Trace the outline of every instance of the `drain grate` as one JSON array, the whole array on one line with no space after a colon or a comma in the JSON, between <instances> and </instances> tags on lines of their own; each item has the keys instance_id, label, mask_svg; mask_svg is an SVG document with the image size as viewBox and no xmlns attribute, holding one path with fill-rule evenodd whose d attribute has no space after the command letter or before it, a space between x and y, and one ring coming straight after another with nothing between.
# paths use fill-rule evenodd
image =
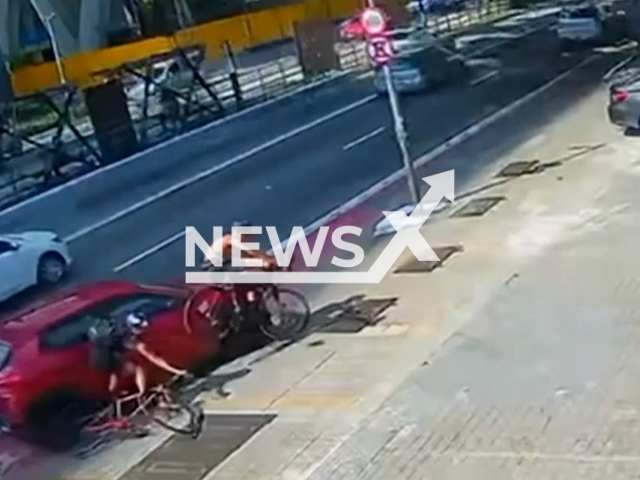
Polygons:
<instances>
[{"instance_id":1,"label":"drain grate","mask_svg":"<svg viewBox=\"0 0 640 480\"><path fill-rule=\"evenodd\" d=\"M216 467L260 430L275 419L276 415L207 415L202 436L197 440L177 436L173 436L124 475L121 480L200 480Z\"/></svg>"},{"instance_id":2,"label":"drain grate","mask_svg":"<svg viewBox=\"0 0 640 480\"><path fill-rule=\"evenodd\" d=\"M498 176L503 177L515 177L524 175L529 174L537 173L539 170L540 164L538 160L532 161L523 161L513 162L509 164L501 170L498 174Z\"/></svg>"},{"instance_id":3,"label":"drain grate","mask_svg":"<svg viewBox=\"0 0 640 480\"><path fill-rule=\"evenodd\" d=\"M398 268L393 272L396 274L421 273L429 273L441 266L453 255L463 250L461 246L447 246L433 249L440 260L435 262L422 262L415 258L413 258Z\"/></svg>"},{"instance_id":4,"label":"drain grate","mask_svg":"<svg viewBox=\"0 0 640 480\"><path fill-rule=\"evenodd\" d=\"M368 326L375 325L383 319L386 311L397 304L397 298L372 298L370 299L355 297L346 301L331 305L315 313L317 329L324 333L358 333Z\"/></svg>"},{"instance_id":5,"label":"drain grate","mask_svg":"<svg viewBox=\"0 0 640 480\"><path fill-rule=\"evenodd\" d=\"M454 212L450 217L473 217L482 216L498 204L507 198L503 196L494 196L492 197L485 197L472 200L459 209Z\"/></svg>"}]
</instances>

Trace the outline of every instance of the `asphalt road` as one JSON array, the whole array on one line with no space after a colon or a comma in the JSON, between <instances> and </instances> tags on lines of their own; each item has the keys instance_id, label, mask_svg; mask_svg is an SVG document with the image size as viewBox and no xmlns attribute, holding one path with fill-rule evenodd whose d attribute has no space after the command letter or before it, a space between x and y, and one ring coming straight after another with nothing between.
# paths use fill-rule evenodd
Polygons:
<instances>
[{"instance_id":1,"label":"asphalt road","mask_svg":"<svg viewBox=\"0 0 640 480\"><path fill-rule=\"evenodd\" d=\"M180 237L147 257L129 265L131 259L153 249L166 240L179 236L186 226L194 226L208 239L214 225L225 225L237 218L247 218L256 224L276 226L284 239L293 226L309 223L401 167L400 157L393 137L387 101L375 99L333 119L257 153L244 162L183 189L74 242L73 249L78 262L75 278L84 280L108 277L121 277L145 282L171 280L184 271L184 242ZM412 156L416 157L495 111L507 105L584 60L590 52L580 52L567 56L559 55L555 38L549 31L541 31L499 50L500 68L490 77L491 71L482 71L475 79L488 79L475 85L460 85L432 95L405 97L402 102L411 141ZM247 149L275 133L257 129L259 134L247 137L247 141L225 142L227 157L242 148ZM467 164L457 165L458 170L472 167L473 160L469 158ZM205 158L210 162L217 157L213 151ZM364 141L356 142L376 132L382 132Z\"/></svg>"}]
</instances>

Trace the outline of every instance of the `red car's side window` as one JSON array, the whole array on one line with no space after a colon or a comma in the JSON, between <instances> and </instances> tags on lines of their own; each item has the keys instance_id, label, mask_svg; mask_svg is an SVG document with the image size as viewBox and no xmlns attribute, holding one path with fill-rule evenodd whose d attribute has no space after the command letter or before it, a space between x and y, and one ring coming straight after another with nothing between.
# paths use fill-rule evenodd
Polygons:
<instances>
[{"instance_id":1,"label":"red car's side window","mask_svg":"<svg viewBox=\"0 0 640 480\"><path fill-rule=\"evenodd\" d=\"M61 349L74 347L89 341L88 333L90 328L101 318L110 317L116 317L134 311L144 314L150 322L159 315L165 312L179 307L183 301L183 299L170 296L150 293L136 293L112 298L95 306L84 312L64 320L44 331L40 339L41 348L50 349Z\"/></svg>"}]
</instances>

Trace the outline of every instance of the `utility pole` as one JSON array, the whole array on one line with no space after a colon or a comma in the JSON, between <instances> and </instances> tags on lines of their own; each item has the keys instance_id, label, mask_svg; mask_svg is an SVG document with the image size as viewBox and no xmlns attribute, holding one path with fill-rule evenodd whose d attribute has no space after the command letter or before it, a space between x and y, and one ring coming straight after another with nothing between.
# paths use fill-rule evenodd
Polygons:
<instances>
[{"instance_id":1,"label":"utility pole","mask_svg":"<svg viewBox=\"0 0 640 480\"><path fill-rule=\"evenodd\" d=\"M49 38L53 52L59 79L61 84L66 84L66 78L64 72L62 61L57 41L52 23L55 13L51 13L45 17L37 4L35 0L28 0L43 25Z\"/></svg>"},{"instance_id":2,"label":"utility pole","mask_svg":"<svg viewBox=\"0 0 640 480\"><path fill-rule=\"evenodd\" d=\"M375 6L374 0L368 0L369 9L369 16L366 11L362 17L365 30L370 38L369 52L372 60L381 66L385 80L394 126L397 141L405 168L411 197L414 203L418 204L421 199L420 189L408 147L408 135L406 131L404 119L399 104L398 96L394 85L388 63L393 58L393 43L388 37L386 29L386 20L378 14L379 10Z\"/></svg>"}]
</instances>

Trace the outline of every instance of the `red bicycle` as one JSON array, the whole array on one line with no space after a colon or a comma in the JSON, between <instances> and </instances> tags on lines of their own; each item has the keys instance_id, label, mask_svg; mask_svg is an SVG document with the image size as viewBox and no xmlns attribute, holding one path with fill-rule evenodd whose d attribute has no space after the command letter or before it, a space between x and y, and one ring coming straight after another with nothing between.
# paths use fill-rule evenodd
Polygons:
<instances>
[{"instance_id":1,"label":"red bicycle","mask_svg":"<svg viewBox=\"0 0 640 480\"><path fill-rule=\"evenodd\" d=\"M265 335L275 341L288 340L295 338L301 334L307 329L311 316L311 309L304 295L298 291L270 284L260 285L244 285L222 284L209 286L199 291L190 298L185 305L183 319L184 326L188 332L192 332L190 324L193 307L197 305L199 314L204 315L213 323L220 322L224 330L223 334L238 333L246 328L257 327Z\"/></svg>"},{"instance_id":2,"label":"red bicycle","mask_svg":"<svg viewBox=\"0 0 640 480\"><path fill-rule=\"evenodd\" d=\"M81 439L79 448L75 451L75 456L82 458L94 453L100 448L115 441L147 437L151 432L148 424L153 422L170 431L197 439L202 432L204 420L204 414L200 406L186 400L176 386L182 377L178 376L173 378L169 383L150 388L142 397L139 393L124 395L115 400L113 404L99 413L88 418L81 425Z\"/></svg>"}]
</instances>

